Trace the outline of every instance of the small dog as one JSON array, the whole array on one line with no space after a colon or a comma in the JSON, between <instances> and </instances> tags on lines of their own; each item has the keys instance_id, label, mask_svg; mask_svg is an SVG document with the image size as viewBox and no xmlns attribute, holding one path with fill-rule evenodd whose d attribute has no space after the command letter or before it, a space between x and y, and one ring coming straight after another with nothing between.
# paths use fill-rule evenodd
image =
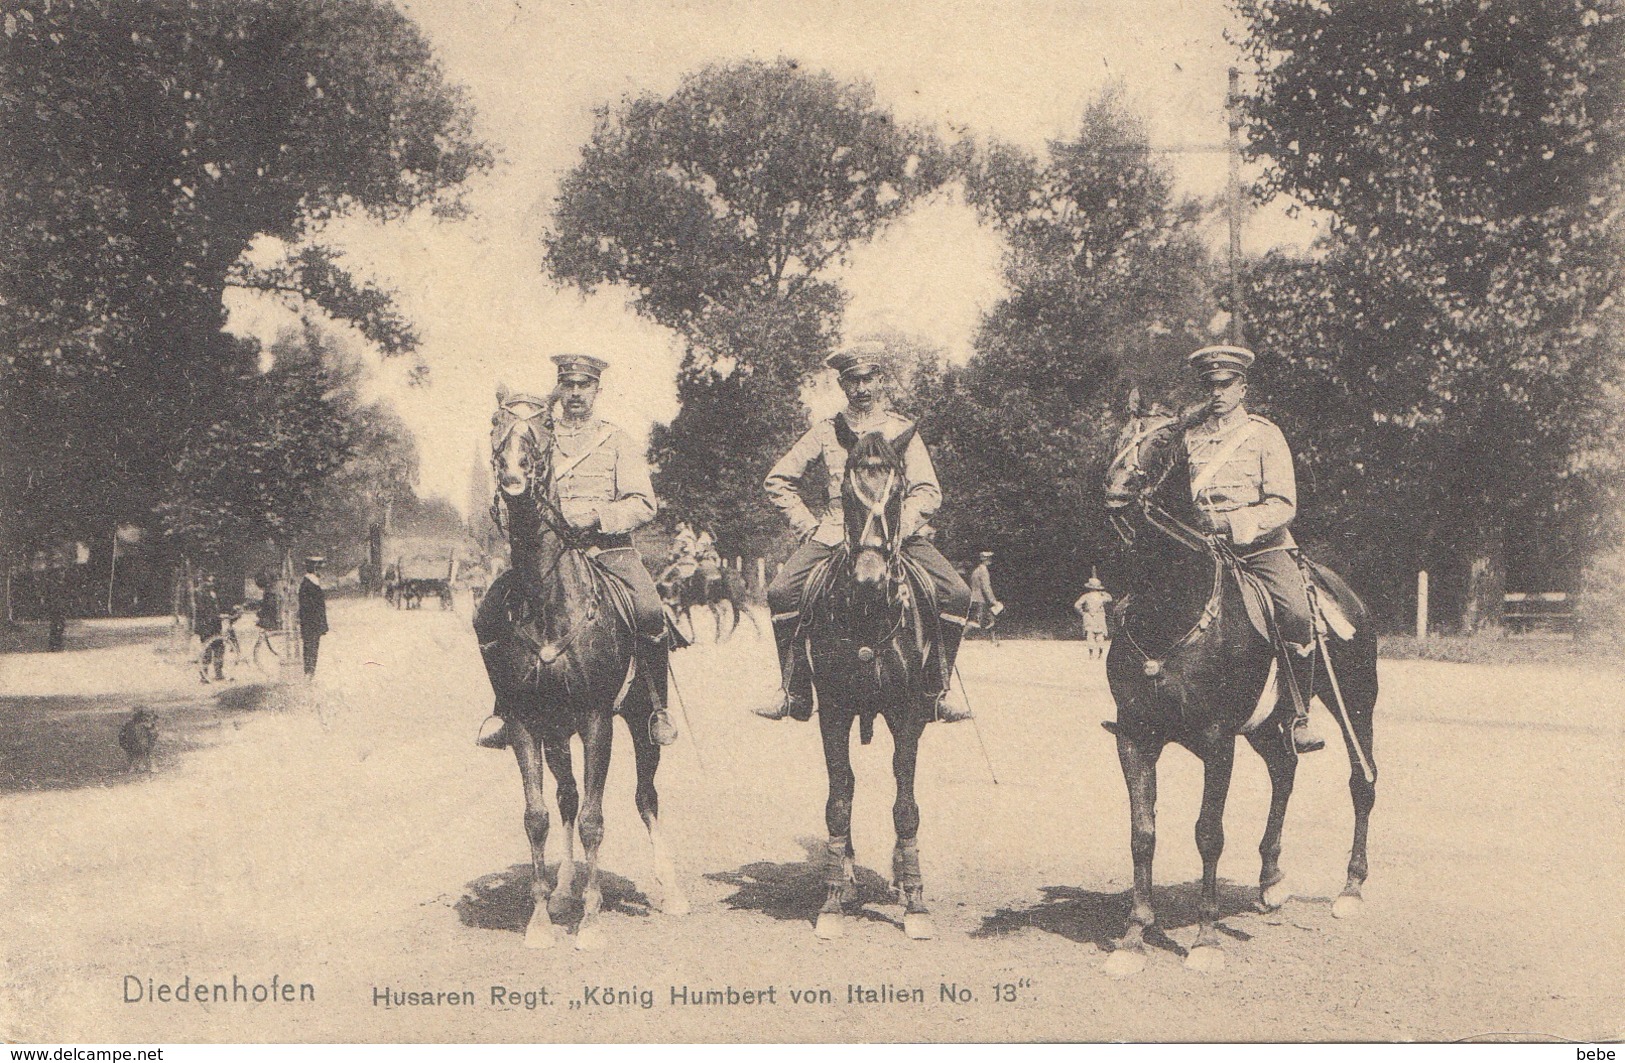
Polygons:
<instances>
[{"instance_id":1,"label":"small dog","mask_svg":"<svg viewBox=\"0 0 1625 1063\"><path fill-rule=\"evenodd\" d=\"M119 730L118 741L128 758L127 773L140 769L148 773L154 772L153 753L158 740L157 715L146 708L137 708Z\"/></svg>"}]
</instances>

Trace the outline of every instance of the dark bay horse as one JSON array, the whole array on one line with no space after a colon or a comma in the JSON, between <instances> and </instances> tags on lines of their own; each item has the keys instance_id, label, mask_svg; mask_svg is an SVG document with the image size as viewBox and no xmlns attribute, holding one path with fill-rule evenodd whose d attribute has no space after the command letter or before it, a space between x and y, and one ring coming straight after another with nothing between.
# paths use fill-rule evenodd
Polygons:
<instances>
[{"instance_id":1,"label":"dark bay horse","mask_svg":"<svg viewBox=\"0 0 1625 1063\"><path fill-rule=\"evenodd\" d=\"M1134 887L1128 928L1106 963L1110 974L1132 974L1145 964L1144 934L1156 922L1152 899L1157 761L1167 743L1182 744L1204 762L1203 798L1194 836L1203 862L1198 938L1185 959L1188 967L1211 970L1223 965L1218 932L1217 866L1224 843L1222 818L1230 784L1237 736L1242 733L1267 766L1273 792L1262 842L1259 904L1272 911L1289 895L1279 863L1282 828L1298 764L1289 733L1294 709L1286 692L1273 704L1259 707L1275 659L1270 642L1255 629L1235 575L1236 556L1225 541L1202 533L1193 501L1182 421L1159 413L1143 415L1135 401L1106 481L1106 503L1130 551L1129 604L1107 659L1108 680L1118 709L1113 731L1130 800ZM1319 567L1311 601L1341 611L1355 628L1351 639L1325 634L1316 652L1302 698L1320 695L1340 724L1349 756L1355 832L1344 889L1332 908L1339 918L1356 914L1367 872L1367 829L1375 794L1373 715L1377 697L1376 638L1362 604L1337 576Z\"/></svg>"},{"instance_id":2,"label":"dark bay horse","mask_svg":"<svg viewBox=\"0 0 1625 1063\"><path fill-rule=\"evenodd\" d=\"M843 933L845 912L856 895L854 853L850 836L855 777L850 758L851 725L857 720L862 743L871 741L876 716L884 717L892 738L895 781L893 879L904 905L904 931L912 939L927 939L934 933L923 890L917 843L920 814L914 791L918 747L925 725L931 720L942 676L928 625L938 610L916 600L929 581L910 576L901 550L900 521L906 482L903 459L914 430L889 443L878 431L859 438L839 419L837 430L848 453L843 498L846 540L809 580L803 635L813 674L829 787L825 816L829 836L825 868L826 896L816 924L817 937L834 939Z\"/></svg>"},{"instance_id":3,"label":"dark bay horse","mask_svg":"<svg viewBox=\"0 0 1625 1063\"><path fill-rule=\"evenodd\" d=\"M648 721L654 705L651 685L666 678L638 676L632 669L635 633L614 605L620 587L590 556L583 537L564 520L553 488L551 404L547 399L499 392L492 434L492 460L499 486L493 516L505 511L513 564L483 598L474 624L481 651L522 777L525 802L524 823L532 854L534 908L526 933L526 946L545 949L555 943L551 917L567 908L574 876L574 839L580 810L579 832L586 859L582 920L575 939L578 950L601 946L598 853L604 834L603 800L617 707L627 719L636 763L636 806L649 834L662 911L682 915L689 909L660 830L655 779L661 750L650 738ZM554 775L565 843L556 883L550 890L543 865L549 818L543 791L543 759ZM570 738L582 738L586 804L581 806L572 766Z\"/></svg>"}]
</instances>

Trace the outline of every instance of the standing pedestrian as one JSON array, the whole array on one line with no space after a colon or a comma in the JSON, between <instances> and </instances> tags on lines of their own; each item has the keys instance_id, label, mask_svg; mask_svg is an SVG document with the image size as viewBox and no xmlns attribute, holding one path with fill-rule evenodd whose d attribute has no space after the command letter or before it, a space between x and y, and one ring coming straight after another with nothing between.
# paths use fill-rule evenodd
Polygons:
<instances>
[{"instance_id":1,"label":"standing pedestrian","mask_svg":"<svg viewBox=\"0 0 1625 1063\"><path fill-rule=\"evenodd\" d=\"M978 563L970 577L971 608L970 627L983 629L996 647L1000 643L995 629L998 616L1004 609L1003 603L997 599L991 583L990 564L995 555L992 551L985 550L979 553Z\"/></svg>"},{"instance_id":2,"label":"standing pedestrian","mask_svg":"<svg viewBox=\"0 0 1625 1063\"><path fill-rule=\"evenodd\" d=\"M328 627L325 594L320 581L320 569L324 559L320 556L309 556L304 559L305 573L298 590L298 611L303 653L304 670L307 678L313 678L317 666L320 639L329 631Z\"/></svg>"},{"instance_id":3,"label":"standing pedestrian","mask_svg":"<svg viewBox=\"0 0 1625 1063\"><path fill-rule=\"evenodd\" d=\"M1107 610L1113 599L1092 568L1091 576L1073 607L1082 622L1088 659L1104 658L1109 637Z\"/></svg>"}]
</instances>

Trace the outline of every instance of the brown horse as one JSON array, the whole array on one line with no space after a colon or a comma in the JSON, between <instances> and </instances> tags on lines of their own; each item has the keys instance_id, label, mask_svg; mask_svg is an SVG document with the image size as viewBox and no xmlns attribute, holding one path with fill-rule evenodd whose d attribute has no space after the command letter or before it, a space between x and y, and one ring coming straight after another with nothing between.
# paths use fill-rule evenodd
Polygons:
<instances>
[{"instance_id":1,"label":"brown horse","mask_svg":"<svg viewBox=\"0 0 1625 1063\"><path fill-rule=\"evenodd\" d=\"M1262 842L1259 905L1273 911L1289 893L1279 864L1282 828L1298 764L1289 733L1294 709L1288 693L1257 713L1275 659L1271 642L1256 630L1235 571L1241 563L1225 541L1198 531L1182 423L1165 414L1142 415L1136 400L1107 477L1105 502L1130 549L1129 604L1107 658L1108 679L1117 707L1117 721L1105 726L1114 734L1130 801L1134 888L1128 927L1106 963L1110 974L1132 974L1145 964L1144 935L1155 923L1152 895L1157 760L1168 742L1184 745L1204 763L1203 799L1195 833L1203 864L1198 937L1186 958L1187 967L1211 970L1223 964L1218 931L1217 867L1224 841L1222 819L1231 777L1237 735L1242 733L1267 765L1273 792ZM1355 822L1347 882L1332 911L1342 918L1356 913L1367 872L1367 833L1376 777L1372 746L1374 709L1377 697L1376 639L1362 604L1334 573L1311 565L1316 575L1310 601L1340 610L1355 627L1352 639L1322 636L1300 696L1320 695L1338 719L1349 755Z\"/></svg>"},{"instance_id":2,"label":"brown horse","mask_svg":"<svg viewBox=\"0 0 1625 1063\"><path fill-rule=\"evenodd\" d=\"M906 483L903 460L914 429L890 443L878 432L857 438L843 422L837 422L848 457L843 495L847 539L810 579L803 635L795 652L807 652L811 663L828 778L826 897L816 923L816 936L833 939L843 933L845 912L856 894L854 852L850 836L855 779L850 757L850 735L856 719L862 743L871 741L876 716L884 717L894 742L893 767L895 778L893 879L904 905L904 931L910 938L925 939L935 935L925 902L917 844L920 814L914 791L918 747L925 725L931 720L942 677L930 625L938 610L920 600L930 580L909 574L899 531Z\"/></svg>"},{"instance_id":3,"label":"brown horse","mask_svg":"<svg viewBox=\"0 0 1625 1063\"><path fill-rule=\"evenodd\" d=\"M598 853L604 834L603 800L617 707L627 719L636 763L636 806L649 832L662 911L682 915L689 909L660 830L655 777L661 750L650 738L648 720L666 676L641 676L633 670L635 632L616 606L620 587L589 555L583 537L564 520L553 488L551 403L546 399L500 392L493 421L491 461L500 487L492 510L499 523L505 509L513 567L496 580L481 603L474 625L484 661L522 775L525 803L524 823L532 854L534 908L526 933L526 946L545 949L555 943L551 917L568 906L574 874L574 838L580 809L579 833L587 862L576 948L591 949L601 945ZM549 819L543 791L543 758L554 774L565 843L555 885L549 888L543 863ZM582 737L586 804L581 807L571 761L570 738Z\"/></svg>"}]
</instances>

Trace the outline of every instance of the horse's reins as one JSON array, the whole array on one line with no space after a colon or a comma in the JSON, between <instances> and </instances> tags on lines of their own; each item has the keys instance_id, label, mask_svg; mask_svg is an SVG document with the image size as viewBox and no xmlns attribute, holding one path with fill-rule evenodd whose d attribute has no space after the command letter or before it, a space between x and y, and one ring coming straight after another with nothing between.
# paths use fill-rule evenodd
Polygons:
<instances>
[{"instance_id":1,"label":"horse's reins","mask_svg":"<svg viewBox=\"0 0 1625 1063\"><path fill-rule=\"evenodd\" d=\"M1214 585L1207 601L1195 624L1163 653L1155 657L1142 647L1124 623L1122 633L1132 648L1143 657L1145 675L1153 677L1161 673L1163 660L1192 643L1204 633L1218 617L1222 602L1223 577L1228 549L1215 535L1204 533L1180 520L1165 507L1153 501L1152 496L1161 489L1175 463L1168 461L1155 481L1140 490L1137 500L1146 521L1180 545L1192 551L1207 550L1214 559ZM1140 471L1139 447L1156 429L1140 428L1135 431L1130 442L1121 449L1112 464L1128 459L1130 471ZM1129 546L1133 543L1132 532L1125 533L1126 522L1118 514L1112 514L1114 527Z\"/></svg>"},{"instance_id":2,"label":"horse's reins","mask_svg":"<svg viewBox=\"0 0 1625 1063\"><path fill-rule=\"evenodd\" d=\"M540 578L543 583L555 577L567 552L583 550L575 541L577 536L558 506L541 486L544 481L551 481L551 476L538 475L541 445L529 428L529 421L550 414L550 403L527 396L515 398L501 405L501 411L510 418L500 437L493 446L493 452L505 446L511 436L523 426L526 431L526 448L528 483L525 492L519 496L536 505L538 520L559 539L563 547L556 555L551 566ZM563 642L552 647L554 659L566 653L589 630L590 624L578 625ZM499 487L493 499L491 516L499 531L503 531L500 514L505 496ZM514 407L521 403L539 406L537 412L527 415L519 413ZM589 608L589 620L593 619L597 608L596 593Z\"/></svg>"}]
</instances>

